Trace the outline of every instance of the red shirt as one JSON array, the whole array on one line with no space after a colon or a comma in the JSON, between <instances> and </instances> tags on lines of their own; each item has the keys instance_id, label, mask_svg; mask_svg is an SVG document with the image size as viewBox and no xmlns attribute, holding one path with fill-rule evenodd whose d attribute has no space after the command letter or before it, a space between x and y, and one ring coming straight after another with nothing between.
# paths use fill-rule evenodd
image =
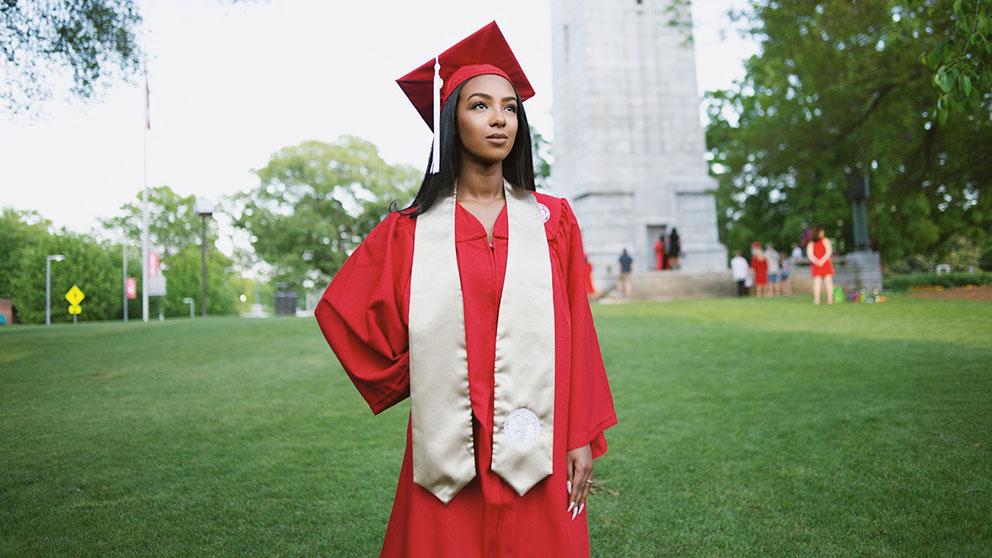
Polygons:
<instances>
[{"instance_id":1,"label":"red shirt","mask_svg":"<svg viewBox=\"0 0 992 558\"><path fill-rule=\"evenodd\" d=\"M496 326L507 257L507 223L505 207L497 219L491 246L481 223L460 205L456 208L455 238L464 303L471 404L472 402L477 476L446 505L413 481L409 430L397 491L381 555L389 557L409 556L467 558L486 556L539 556L543 558L589 556L589 544L585 511L573 521L567 512L566 451L591 444L594 458L604 454L607 447L603 431L617 422L586 293L584 255L578 225L566 201L540 194L534 196L551 211L545 225L552 264L555 322L555 395L553 473L521 497L490 469L492 451L494 371ZM409 396L408 322L410 277L416 220L393 213L374 229L344 265L322 297L315 312L320 328L353 382L376 414Z\"/></svg>"}]
</instances>

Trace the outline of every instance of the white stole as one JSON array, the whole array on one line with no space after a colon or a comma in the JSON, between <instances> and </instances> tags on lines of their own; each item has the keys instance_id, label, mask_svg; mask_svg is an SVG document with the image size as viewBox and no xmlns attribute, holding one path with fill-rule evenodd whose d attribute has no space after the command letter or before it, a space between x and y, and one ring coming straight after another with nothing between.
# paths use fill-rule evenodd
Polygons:
<instances>
[{"instance_id":1,"label":"white stole","mask_svg":"<svg viewBox=\"0 0 992 558\"><path fill-rule=\"evenodd\" d=\"M439 199L430 210L417 217L411 275L409 333L412 449L414 481L447 503L476 475L474 454L463 300L455 247L455 195ZM508 227L507 266L498 316L494 376L494 421L492 469L522 496L534 485L552 472L555 353L554 314L550 255L541 212L532 192L514 189L504 181Z\"/></svg>"}]
</instances>

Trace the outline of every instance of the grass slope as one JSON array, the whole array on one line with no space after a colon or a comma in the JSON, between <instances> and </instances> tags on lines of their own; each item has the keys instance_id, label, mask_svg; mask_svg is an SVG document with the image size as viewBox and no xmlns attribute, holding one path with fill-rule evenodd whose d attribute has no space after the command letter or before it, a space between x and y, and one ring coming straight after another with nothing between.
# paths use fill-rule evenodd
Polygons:
<instances>
[{"instance_id":1,"label":"grass slope","mask_svg":"<svg viewBox=\"0 0 992 558\"><path fill-rule=\"evenodd\" d=\"M597 307L596 318L621 424L609 431L610 452L595 465L600 490L590 500L593 556L989 556L992 544L992 305L894 296L884 305L811 306L806 297L768 300L716 300ZM93 324L0 328L0 556L376 556L383 535L402 454L408 403L373 418L333 357L311 319L197 319L145 324Z\"/></svg>"}]
</instances>

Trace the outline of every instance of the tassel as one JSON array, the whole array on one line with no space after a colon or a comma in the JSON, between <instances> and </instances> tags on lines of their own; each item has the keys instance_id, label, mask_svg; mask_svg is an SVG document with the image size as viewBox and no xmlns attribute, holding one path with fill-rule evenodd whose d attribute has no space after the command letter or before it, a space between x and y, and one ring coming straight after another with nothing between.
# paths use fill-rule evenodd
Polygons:
<instances>
[{"instance_id":1,"label":"tassel","mask_svg":"<svg viewBox=\"0 0 992 558\"><path fill-rule=\"evenodd\" d=\"M442 86L442 81L439 74L440 66L438 57L435 57L433 85L433 141L430 174L435 174L439 173L440 167L440 114L441 110L440 105L440 90Z\"/></svg>"}]
</instances>

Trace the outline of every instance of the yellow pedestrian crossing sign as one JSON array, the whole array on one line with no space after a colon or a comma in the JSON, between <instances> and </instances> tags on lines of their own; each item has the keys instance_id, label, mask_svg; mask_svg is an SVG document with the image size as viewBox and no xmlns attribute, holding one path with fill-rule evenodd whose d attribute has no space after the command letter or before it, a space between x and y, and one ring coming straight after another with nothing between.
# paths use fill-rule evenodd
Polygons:
<instances>
[{"instance_id":1,"label":"yellow pedestrian crossing sign","mask_svg":"<svg viewBox=\"0 0 992 558\"><path fill-rule=\"evenodd\" d=\"M80 303L85 298L85 294L74 284L65 295L66 299L70 304L68 312L73 315L82 313Z\"/></svg>"}]
</instances>

